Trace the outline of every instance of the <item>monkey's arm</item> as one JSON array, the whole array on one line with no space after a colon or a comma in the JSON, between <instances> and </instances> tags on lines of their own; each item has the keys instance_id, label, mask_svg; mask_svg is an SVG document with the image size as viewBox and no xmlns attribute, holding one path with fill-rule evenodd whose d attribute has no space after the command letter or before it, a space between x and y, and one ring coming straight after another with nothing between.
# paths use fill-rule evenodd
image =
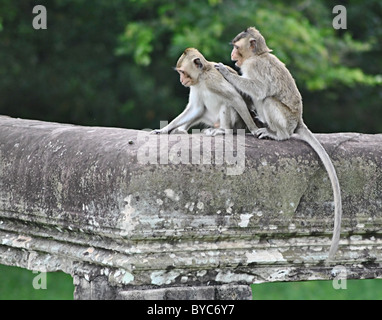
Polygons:
<instances>
[{"instance_id":1,"label":"monkey's arm","mask_svg":"<svg viewBox=\"0 0 382 320\"><path fill-rule=\"evenodd\" d=\"M263 99L267 96L266 91L266 85L260 81L256 79L250 79L244 78L229 71L224 64L220 63L214 66L225 78L229 82L238 90L250 96L253 100L259 99Z\"/></svg>"}]
</instances>

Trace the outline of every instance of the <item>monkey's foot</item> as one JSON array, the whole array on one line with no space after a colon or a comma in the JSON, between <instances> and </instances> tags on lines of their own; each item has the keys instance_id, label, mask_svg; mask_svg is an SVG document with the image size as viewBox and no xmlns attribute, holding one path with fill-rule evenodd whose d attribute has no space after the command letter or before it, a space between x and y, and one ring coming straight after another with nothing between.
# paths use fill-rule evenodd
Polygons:
<instances>
[{"instance_id":1,"label":"monkey's foot","mask_svg":"<svg viewBox=\"0 0 382 320\"><path fill-rule=\"evenodd\" d=\"M188 134L188 132L186 130L182 129L173 129L175 130L171 131L171 134Z\"/></svg>"},{"instance_id":2,"label":"monkey's foot","mask_svg":"<svg viewBox=\"0 0 382 320\"><path fill-rule=\"evenodd\" d=\"M211 130L214 128L205 128L207 129L203 129L202 128L201 133L208 135L211 135Z\"/></svg>"},{"instance_id":3,"label":"monkey's foot","mask_svg":"<svg viewBox=\"0 0 382 320\"><path fill-rule=\"evenodd\" d=\"M264 139L268 138L273 139L277 139L276 135L269 130L268 128L261 128L257 130L256 129L256 134L259 139Z\"/></svg>"},{"instance_id":4,"label":"monkey's foot","mask_svg":"<svg viewBox=\"0 0 382 320\"><path fill-rule=\"evenodd\" d=\"M208 136L225 135L225 129L219 128L208 128L202 131L202 132Z\"/></svg>"},{"instance_id":5,"label":"monkey's foot","mask_svg":"<svg viewBox=\"0 0 382 320\"><path fill-rule=\"evenodd\" d=\"M251 131L251 133L254 137L258 138L257 131L258 129L254 131Z\"/></svg>"}]
</instances>

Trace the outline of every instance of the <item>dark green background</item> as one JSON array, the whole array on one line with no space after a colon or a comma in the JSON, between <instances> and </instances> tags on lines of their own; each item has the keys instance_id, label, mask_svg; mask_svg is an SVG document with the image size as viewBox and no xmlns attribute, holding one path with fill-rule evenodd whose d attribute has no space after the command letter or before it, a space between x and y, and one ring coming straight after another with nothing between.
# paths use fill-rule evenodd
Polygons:
<instances>
[{"instance_id":1,"label":"dark green background","mask_svg":"<svg viewBox=\"0 0 382 320\"><path fill-rule=\"evenodd\" d=\"M197 47L209 60L220 61L231 65L229 40L248 26L256 26L266 38L268 45L292 72L303 96L305 121L313 132L329 132L352 131L367 133L382 132L381 82L382 58L382 2L378 0L340 1L347 8L347 30L334 30L332 26L334 3L326 0L276 1L243 0L235 1L211 0L207 1L101 0L0 0L0 114L18 117L87 125L110 126L139 129L159 127L159 120L170 120L182 111L187 102L188 90L181 86L177 75L172 69L177 59L186 47ZM380 282L376 280L363 281L349 282L347 290L335 291L329 282L319 282L254 285L254 298L381 298ZM31 283L35 275L30 271L0 266L0 299L48 299L66 299L72 297L73 288L71 277L60 273L48 276L48 290L33 290ZM48 18L48 30L34 30L32 8L38 4L46 6Z\"/></svg>"},{"instance_id":2,"label":"dark green background","mask_svg":"<svg viewBox=\"0 0 382 320\"><path fill-rule=\"evenodd\" d=\"M208 60L230 63L230 40L245 28L254 25L263 33L269 46L292 72L303 95L305 123L315 132L354 131L368 133L382 132L381 84L382 48L382 4L380 0L357 1L342 1L347 10L347 30L335 30L332 26L334 5L332 1L266 1L246 0L234 1L212 0L207 1L111 0L0 0L0 114L18 117L87 125L114 126L129 128L158 128L160 120L170 120L182 111L187 102L188 90L180 85L177 73L172 70L177 59L186 47L198 47ZM47 30L34 30L32 9L37 4L46 5L48 24Z\"/></svg>"}]
</instances>

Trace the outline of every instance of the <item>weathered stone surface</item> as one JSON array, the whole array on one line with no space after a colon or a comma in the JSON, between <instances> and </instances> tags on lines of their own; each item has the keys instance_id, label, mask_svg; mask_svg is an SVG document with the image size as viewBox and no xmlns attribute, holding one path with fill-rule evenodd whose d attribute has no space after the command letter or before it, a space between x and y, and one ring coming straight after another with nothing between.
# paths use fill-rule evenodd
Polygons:
<instances>
[{"instance_id":1,"label":"weathered stone surface","mask_svg":"<svg viewBox=\"0 0 382 320\"><path fill-rule=\"evenodd\" d=\"M336 263L347 267L349 277L381 277L382 177L382 135L367 135L352 133L317 135L332 159L341 183L344 213L341 242L336 262L330 266L324 263L328 253L333 225L333 198L328 177L318 158L307 144L293 139L282 142L260 140L247 136L222 137L209 138L200 134L161 136L151 135L143 131L108 128L84 127L0 117L0 263L45 271L62 270L72 274L78 287L76 297L106 299L127 296L123 292L136 288L150 289L172 287L236 285L280 280L333 279L332 269Z\"/></svg>"},{"instance_id":2,"label":"weathered stone surface","mask_svg":"<svg viewBox=\"0 0 382 320\"><path fill-rule=\"evenodd\" d=\"M251 299L252 295L251 288L247 285L239 285L235 286L225 285L219 286L209 286L187 287L174 287L152 290L132 290L119 292L117 299L120 300L213 300L246 300Z\"/></svg>"}]
</instances>

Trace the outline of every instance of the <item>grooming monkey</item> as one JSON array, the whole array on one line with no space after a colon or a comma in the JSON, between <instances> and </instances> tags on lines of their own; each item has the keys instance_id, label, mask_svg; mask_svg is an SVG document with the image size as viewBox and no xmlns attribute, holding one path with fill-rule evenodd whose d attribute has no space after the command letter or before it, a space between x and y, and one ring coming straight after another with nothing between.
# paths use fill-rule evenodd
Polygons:
<instances>
[{"instance_id":1,"label":"grooming monkey","mask_svg":"<svg viewBox=\"0 0 382 320\"><path fill-rule=\"evenodd\" d=\"M302 117L302 97L291 74L285 66L277 57L269 53L272 51L267 46L264 38L256 28L251 27L237 35L232 41L233 49L231 55L231 59L236 62L236 66L241 67L242 77L228 71L226 67L220 63L215 66L222 74L238 91L251 97L253 101L253 106L260 121L266 124L264 128L259 128L256 132L259 138L269 138L277 140L286 140L292 136L308 143L318 155L323 163L330 178L334 196L335 209L334 228L331 246L329 253L329 260L333 260L338 247L340 235L342 208L340 185L333 165L328 155L323 147L304 123Z\"/></svg>"},{"instance_id":2,"label":"grooming monkey","mask_svg":"<svg viewBox=\"0 0 382 320\"><path fill-rule=\"evenodd\" d=\"M189 101L184 111L165 127L161 129L154 130L153 133L186 133L191 126L201 123L211 126L203 132L209 135L225 134L226 129L234 129L245 128L245 124L253 135L258 128L255 124L245 102L239 93L214 67L215 63L207 61L201 53L196 49L192 48L187 48L178 60L176 70L179 74L182 85L190 88ZM227 71L237 74L233 69L227 67ZM218 123L219 128L212 128Z\"/></svg>"}]
</instances>

